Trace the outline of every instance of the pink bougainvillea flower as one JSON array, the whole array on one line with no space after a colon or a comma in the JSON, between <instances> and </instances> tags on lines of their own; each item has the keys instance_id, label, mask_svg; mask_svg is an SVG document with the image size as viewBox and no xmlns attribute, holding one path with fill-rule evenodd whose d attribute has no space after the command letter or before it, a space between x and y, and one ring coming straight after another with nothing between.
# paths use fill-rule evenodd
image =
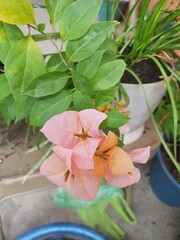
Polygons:
<instances>
[{"instance_id":1,"label":"pink bougainvillea flower","mask_svg":"<svg viewBox=\"0 0 180 240\"><path fill-rule=\"evenodd\" d=\"M99 130L99 126L103 120L107 117L107 115L94 109L86 109L88 110L83 110L79 112L73 111L67 111L53 117L47 121L41 130L48 139L50 141L56 145L61 146L65 148L73 149L72 156L72 160L76 165L79 168L88 170L93 168L93 156L99 144L104 138L104 134Z\"/></svg>"},{"instance_id":2,"label":"pink bougainvillea flower","mask_svg":"<svg viewBox=\"0 0 180 240\"><path fill-rule=\"evenodd\" d=\"M120 105L116 104L116 109L120 112L128 116L130 115L130 112L127 107L124 107L128 105L127 104L124 98L122 98L121 101L122 106L118 106ZM130 123L127 123L121 127L119 127L120 134L123 135L129 132L130 129L129 124Z\"/></svg>"},{"instance_id":3,"label":"pink bougainvillea flower","mask_svg":"<svg viewBox=\"0 0 180 240\"><path fill-rule=\"evenodd\" d=\"M134 169L130 172L126 174L118 175L114 175L109 172L108 172L106 176L107 184L110 184L116 187L120 187L123 188L133 184L139 182L141 176L140 172L138 168L134 167ZM130 153L129 152L129 157L132 159L133 163L139 163L143 164L147 162L149 158L150 154L150 147L148 146L149 147L141 148L134 150Z\"/></svg>"},{"instance_id":4,"label":"pink bougainvillea flower","mask_svg":"<svg viewBox=\"0 0 180 240\"><path fill-rule=\"evenodd\" d=\"M95 176L100 177L105 177L107 169L112 174L116 174L114 175L121 174L130 174L134 170L134 166L130 157L123 149L115 145L119 144L118 143L118 139L117 136L112 132L110 130L106 139L100 147L96 150L94 158L94 168L93 172Z\"/></svg>"},{"instance_id":5,"label":"pink bougainvillea flower","mask_svg":"<svg viewBox=\"0 0 180 240\"><path fill-rule=\"evenodd\" d=\"M130 128L129 123L124 124L122 127L119 127L119 131L121 135L127 134L129 132Z\"/></svg>"},{"instance_id":6,"label":"pink bougainvillea flower","mask_svg":"<svg viewBox=\"0 0 180 240\"><path fill-rule=\"evenodd\" d=\"M74 197L82 200L91 201L94 199L98 191L99 187L99 178L96 177L92 175L92 171L88 170L83 170L79 169L71 164L72 150L73 149L67 149L60 146L56 146L52 149L54 153L43 162L40 169L40 173L44 176L46 176L50 181L59 186L65 189L70 191ZM66 166L70 164L70 169Z\"/></svg>"}]
</instances>

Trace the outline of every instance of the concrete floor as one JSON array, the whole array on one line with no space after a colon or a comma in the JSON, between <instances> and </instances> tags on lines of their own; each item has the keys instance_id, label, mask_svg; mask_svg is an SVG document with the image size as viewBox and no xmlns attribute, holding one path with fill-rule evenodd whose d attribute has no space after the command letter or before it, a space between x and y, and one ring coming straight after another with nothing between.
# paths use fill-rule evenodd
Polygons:
<instances>
[{"instance_id":1,"label":"concrete floor","mask_svg":"<svg viewBox=\"0 0 180 240\"><path fill-rule=\"evenodd\" d=\"M151 189L148 182L149 181L150 163L145 166L142 166L143 176L139 184L133 186L132 191L132 208L139 222L135 225L129 225L126 223L119 217L115 219L118 223L126 232L125 240L180 240L180 230L180 208L172 208L162 203L156 198ZM53 196L56 190L53 186L48 188L17 195L6 198L0 205L0 214L4 236L5 240L13 240L20 234L35 227L48 223L65 221L77 223L82 223L81 219L78 216L73 210L59 208L53 204Z\"/></svg>"}]
</instances>

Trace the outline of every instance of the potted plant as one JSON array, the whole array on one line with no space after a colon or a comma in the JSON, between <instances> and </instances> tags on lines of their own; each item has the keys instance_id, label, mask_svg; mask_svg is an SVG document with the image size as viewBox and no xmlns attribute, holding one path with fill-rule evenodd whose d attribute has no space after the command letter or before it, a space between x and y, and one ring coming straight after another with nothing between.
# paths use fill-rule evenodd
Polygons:
<instances>
[{"instance_id":1,"label":"potted plant","mask_svg":"<svg viewBox=\"0 0 180 240\"><path fill-rule=\"evenodd\" d=\"M53 31L47 33L43 22L37 23L32 4L27 0L16 1L12 3L2 0L0 12L0 60L4 65L3 80L3 88L0 93L6 95L1 99L0 111L7 124L24 121L28 123L27 135L31 129L42 132L47 139L41 145L50 144L49 148L42 157L28 174L31 174L40 167L40 173L58 186L71 192L73 198L93 202L101 185L112 185L117 188L122 188L140 181L140 171L135 166L135 162L144 163L148 160L150 152L149 146L127 153L123 148L123 137L119 128L123 126L129 121L129 117L120 110L125 93L119 80L125 71L125 61L117 58L117 42L111 38L118 22L110 21L96 22L103 0L62 0L56 1L46 0L45 5ZM52 54L43 54L36 42L47 40L55 48L56 52ZM27 25L28 32L25 34L20 30L19 25ZM54 32L55 24L59 24L59 32ZM61 40L56 43L56 39Z\"/></svg>"},{"instance_id":2,"label":"potted plant","mask_svg":"<svg viewBox=\"0 0 180 240\"><path fill-rule=\"evenodd\" d=\"M179 157L180 149L180 121L178 118L177 132L177 137L172 125L173 120L172 108L167 95L161 102L158 107L157 111L155 112L155 116L160 125L163 130L166 142L171 152L175 156L175 160L171 161L170 157L167 154L163 147L159 149L155 158L152 165L152 169L150 179L150 184L154 192L159 199L163 202L171 206L180 206L180 155ZM180 116L180 104L179 85L179 81L174 88L174 96L178 113L178 117Z\"/></svg>"},{"instance_id":3,"label":"potted plant","mask_svg":"<svg viewBox=\"0 0 180 240\"><path fill-rule=\"evenodd\" d=\"M150 0L147 1L142 1L140 7L138 18L133 24L129 24L129 20L135 8L138 8L139 1L136 1L136 3L129 13L128 16L121 25L122 30L122 34L117 35L118 51L118 56L126 61L126 70L121 80L123 86L127 92L130 99L129 109L131 113L130 131L125 136L125 142L130 143L140 137L144 129L144 123L150 116L149 111L153 113L166 90L172 95L171 87L168 80L172 77L177 79L178 77L174 70L173 63L178 57L174 51L180 48L179 43L180 39L178 34L180 29L180 24L178 20L180 12L179 8L170 9L171 5L168 0L160 0L150 12L149 8Z\"/></svg>"},{"instance_id":4,"label":"potted plant","mask_svg":"<svg viewBox=\"0 0 180 240\"><path fill-rule=\"evenodd\" d=\"M113 0L104 0L101 8L99 14L98 19L101 21L112 20L116 20L120 21L121 15L125 12L128 5L128 3L127 1Z\"/></svg>"}]
</instances>

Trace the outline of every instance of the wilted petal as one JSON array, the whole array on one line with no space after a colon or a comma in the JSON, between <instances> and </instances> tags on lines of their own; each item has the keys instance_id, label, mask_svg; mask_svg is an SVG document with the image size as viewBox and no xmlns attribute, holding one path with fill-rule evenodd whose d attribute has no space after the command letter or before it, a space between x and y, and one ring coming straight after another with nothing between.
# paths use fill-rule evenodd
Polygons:
<instances>
[{"instance_id":1,"label":"wilted petal","mask_svg":"<svg viewBox=\"0 0 180 240\"><path fill-rule=\"evenodd\" d=\"M136 162L144 164L147 162L150 156L150 146L148 146L148 147L136 149L134 150L130 153L129 154L132 159L133 162Z\"/></svg>"},{"instance_id":2,"label":"wilted petal","mask_svg":"<svg viewBox=\"0 0 180 240\"><path fill-rule=\"evenodd\" d=\"M131 175L126 174L120 175L107 175L106 177L107 183L112 185L116 187L119 187L124 188L133 184L139 182L139 181L141 177L141 176L140 172L138 168L134 168L131 174Z\"/></svg>"},{"instance_id":3,"label":"wilted petal","mask_svg":"<svg viewBox=\"0 0 180 240\"><path fill-rule=\"evenodd\" d=\"M97 139L89 138L85 141L81 141L76 144L73 149L72 158L73 163L80 169L83 169L88 170L93 169L93 165L94 165L93 161L93 157L98 146L100 141L100 139Z\"/></svg>"},{"instance_id":4,"label":"wilted petal","mask_svg":"<svg viewBox=\"0 0 180 240\"><path fill-rule=\"evenodd\" d=\"M132 173L133 169L134 171L134 166L130 157L122 148L115 146L109 150L108 153L109 156L108 157L109 161L108 162L109 170L110 168L111 173L116 175L119 174L123 174Z\"/></svg>"},{"instance_id":5,"label":"wilted petal","mask_svg":"<svg viewBox=\"0 0 180 240\"><path fill-rule=\"evenodd\" d=\"M105 168L101 160L101 158L94 155L93 161L94 159L94 164L93 175L99 178L101 178L105 177L106 173Z\"/></svg>"},{"instance_id":6,"label":"wilted petal","mask_svg":"<svg viewBox=\"0 0 180 240\"><path fill-rule=\"evenodd\" d=\"M48 140L57 145L61 145L63 147L67 148L71 148L79 141L79 137L74 136L74 133L82 133L82 129L79 118L78 112L74 111L67 111L55 116L51 118L46 122L41 130L42 133L46 136Z\"/></svg>"},{"instance_id":7,"label":"wilted petal","mask_svg":"<svg viewBox=\"0 0 180 240\"><path fill-rule=\"evenodd\" d=\"M50 181L57 185L67 189L69 189L69 188L68 184L65 183L64 178L64 174L67 170L67 168L65 162L53 153L52 155L45 160L44 161L41 166L40 169L40 174L47 177Z\"/></svg>"},{"instance_id":8,"label":"wilted petal","mask_svg":"<svg viewBox=\"0 0 180 240\"><path fill-rule=\"evenodd\" d=\"M92 136L94 138L102 138L104 137L102 133L99 130L99 126L102 122L104 120L108 117L107 116L106 114L94 109L87 109L79 112L79 115L82 126L84 129L85 130L89 130L88 134Z\"/></svg>"},{"instance_id":9,"label":"wilted petal","mask_svg":"<svg viewBox=\"0 0 180 240\"><path fill-rule=\"evenodd\" d=\"M92 171L81 171L80 173L75 176L73 185L70 187L72 187L71 189L72 195L76 198L87 201L93 201L93 200L97 194L99 187L99 179L96 177L92 175Z\"/></svg>"},{"instance_id":10,"label":"wilted petal","mask_svg":"<svg viewBox=\"0 0 180 240\"><path fill-rule=\"evenodd\" d=\"M117 137L113 132L109 131L107 136L105 140L102 145L101 145L97 151L98 155L100 155L104 152L118 144L118 139Z\"/></svg>"}]
</instances>

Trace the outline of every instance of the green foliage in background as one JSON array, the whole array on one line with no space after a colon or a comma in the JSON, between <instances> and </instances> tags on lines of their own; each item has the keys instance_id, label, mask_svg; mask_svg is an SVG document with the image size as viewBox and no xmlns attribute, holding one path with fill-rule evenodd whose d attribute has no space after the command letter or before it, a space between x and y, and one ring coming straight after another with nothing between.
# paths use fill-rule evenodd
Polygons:
<instances>
[{"instance_id":1,"label":"green foliage in background","mask_svg":"<svg viewBox=\"0 0 180 240\"><path fill-rule=\"evenodd\" d=\"M117 48L116 41L111 38L117 23L112 21L97 22L97 17L102 4L104 0L79 0L75 1L69 0L46 0L44 8L48 15L52 26L52 32L44 33L45 25L43 22L37 25L33 7L28 0L22 1L12 1L11 4L7 1L1 1L0 20L0 60L4 65L4 72L0 76L0 111L7 124L14 123L25 120L33 127L42 127L45 122L53 116L68 110L80 110L88 108L96 108L110 103L116 99L116 91L119 87L119 81L125 70L125 61L116 58ZM57 51L47 57L40 50L36 42L40 40L48 40L50 45L55 47ZM114 114L109 113L109 127L118 127L130 119L122 113L121 121L117 121L118 115L117 111L112 113ZM19 25L27 25L28 29L28 34L26 35L20 30ZM54 24L59 24L59 32L53 32ZM61 44L56 44L54 37L61 39ZM62 52L62 46L66 43L66 50ZM37 31L37 35L32 35L32 29ZM102 97L108 93L105 91L109 91L110 96Z\"/></svg>"}]
</instances>

